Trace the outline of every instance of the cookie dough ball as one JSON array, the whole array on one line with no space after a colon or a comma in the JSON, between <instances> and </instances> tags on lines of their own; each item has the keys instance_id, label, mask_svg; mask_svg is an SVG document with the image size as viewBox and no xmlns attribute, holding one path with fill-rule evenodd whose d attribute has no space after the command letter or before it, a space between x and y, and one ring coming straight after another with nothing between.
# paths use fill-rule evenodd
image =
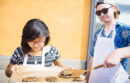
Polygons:
<instances>
[{"instance_id":1,"label":"cookie dough ball","mask_svg":"<svg viewBox=\"0 0 130 83\"><path fill-rule=\"evenodd\" d=\"M66 69L65 69L60 72L60 76L72 76L72 72L70 70Z\"/></svg>"},{"instance_id":2,"label":"cookie dough ball","mask_svg":"<svg viewBox=\"0 0 130 83\"><path fill-rule=\"evenodd\" d=\"M46 81L49 82L56 82L57 80L57 78L55 77L46 77Z\"/></svg>"},{"instance_id":3,"label":"cookie dough ball","mask_svg":"<svg viewBox=\"0 0 130 83\"><path fill-rule=\"evenodd\" d=\"M29 77L25 78L21 81L24 82L37 82L38 80L38 78L36 77Z\"/></svg>"}]
</instances>

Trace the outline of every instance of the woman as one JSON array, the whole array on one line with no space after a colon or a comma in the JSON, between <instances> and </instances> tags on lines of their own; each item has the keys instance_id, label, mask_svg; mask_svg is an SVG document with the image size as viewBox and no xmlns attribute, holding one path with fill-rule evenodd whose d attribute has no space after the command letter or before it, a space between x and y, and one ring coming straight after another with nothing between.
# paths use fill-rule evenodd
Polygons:
<instances>
[{"instance_id":1,"label":"woman","mask_svg":"<svg viewBox=\"0 0 130 83\"><path fill-rule=\"evenodd\" d=\"M49 39L50 41L50 36L48 28L44 22L38 19L32 19L30 20L29 20L23 29L21 44L21 47L18 47L14 52L14 53L11 58L10 63L9 63L5 73L6 75L6 76L10 77L14 71L18 71L19 65L28 65L26 66L33 65L37 66L39 65L47 67L51 66L53 62L56 66L59 66L65 68L70 68L66 66L60 62L59 58L60 56L56 48L53 46L48 45Z\"/></svg>"},{"instance_id":2,"label":"woman","mask_svg":"<svg viewBox=\"0 0 130 83\"><path fill-rule=\"evenodd\" d=\"M87 73L86 78L86 80L90 83L128 83L128 75L126 71L127 71L128 57L130 57L130 51L129 53L130 47L130 26L128 26L117 21L118 17L120 13L116 5L111 1L113 0L105 0L103 1L98 1L95 7L96 7L96 14L99 18L104 24L95 34L93 42L93 46L90 53L91 54L91 58L89 63L89 67L87 68L91 68L98 65L103 64L104 64L104 68L100 68Z\"/></svg>"}]
</instances>

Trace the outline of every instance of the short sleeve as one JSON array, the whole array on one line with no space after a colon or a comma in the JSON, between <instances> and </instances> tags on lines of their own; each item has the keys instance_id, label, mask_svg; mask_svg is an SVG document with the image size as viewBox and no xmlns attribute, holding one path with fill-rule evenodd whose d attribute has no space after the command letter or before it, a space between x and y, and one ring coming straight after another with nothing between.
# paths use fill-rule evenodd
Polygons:
<instances>
[{"instance_id":1,"label":"short sleeve","mask_svg":"<svg viewBox=\"0 0 130 83\"><path fill-rule=\"evenodd\" d=\"M52 56L53 54L52 60L57 60L60 56L60 55L57 49L55 48L57 47L52 46L51 53L53 53Z\"/></svg>"},{"instance_id":2,"label":"short sleeve","mask_svg":"<svg viewBox=\"0 0 130 83\"><path fill-rule=\"evenodd\" d=\"M52 46L50 50L46 55L46 61L54 61L58 59L59 59L60 55L57 49L53 46Z\"/></svg>"},{"instance_id":3,"label":"short sleeve","mask_svg":"<svg viewBox=\"0 0 130 83\"><path fill-rule=\"evenodd\" d=\"M16 64L17 62L17 58L16 57L18 56L13 54L10 61L12 64Z\"/></svg>"},{"instance_id":4,"label":"short sleeve","mask_svg":"<svg viewBox=\"0 0 130 83\"><path fill-rule=\"evenodd\" d=\"M129 26L128 35L128 46L130 46L130 28Z\"/></svg>"},{"instance_id":5,"label":"short sleeve","mask_svg":"<svg viewBox=\"0 0 130 83\"><path fill-rule=\"evenodd\" d=\"M90 50L90 54L93 58L94 54L94 50L96 41L96 37L95 35L92 43L92 45Z\"/></svg>"},{"instance_id":6,"label":"short sleeve","mask_svg":"<svg viewBox=\"0 0 130 83\"><path fill-rule=\"evenodd\" d=\"M91 48L90 49L90 56L92 56L93 58L94 54L94 50L97 39L97 37L101 29L99 29L94 35L94 36Z\"/></svg>"},{"instance_id":7,"label":"short sleeve","mask_svg":"<svg viewBox=\"0 0 130 83\"><path fill-rule=\"evenodd\" d=\"M23 62L23 57L24 55L21 48L19 47L17 48L16 49L13 54L10 61L12 64L21 64L19 63Z\"/></svg>"},{"instance_id":8,"label":"short sleeve","mask_svg":"<svg viewBox=\"0 0 130 83\"><path fill-rule=\"evenodd\" d=\"M123 28L122 35L124 39L127 39L128 45L129 47L130 45L130 25L123 24L123 26L122 24Z\"/></svg>"}]
</instances>

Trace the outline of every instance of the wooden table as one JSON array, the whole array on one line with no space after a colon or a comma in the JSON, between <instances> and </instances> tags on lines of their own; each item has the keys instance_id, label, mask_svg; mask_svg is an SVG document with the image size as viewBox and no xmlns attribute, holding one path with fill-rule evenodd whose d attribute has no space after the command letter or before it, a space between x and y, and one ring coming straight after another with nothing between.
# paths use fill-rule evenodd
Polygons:
<instances>
[{"instance_id":1,"label":"wooden table","mask_svg":"<svg viewBox=\"0 0 130 83\"><path fill-rule=\"evenodd\" d=\"M58 75L60 71L52 71L54 70L47 72L49 71L35 71L21 72L14 72L11 77L10 80L11 81L14 83L17 82L21 82L23 78L28 77L38 77L40 79L39 82L46 82L45 79L47 77L52 76L57 77L57 82L73 82L73 79L75 78L62 78L58 77ZM86 71L84 70L72 69L71 71L73 72L72 76L77 77L78 77ZM85 80L83 80L82 83L85 83ZM78 80L77 82L79 82Z\"/></svg>"}]
</instances>

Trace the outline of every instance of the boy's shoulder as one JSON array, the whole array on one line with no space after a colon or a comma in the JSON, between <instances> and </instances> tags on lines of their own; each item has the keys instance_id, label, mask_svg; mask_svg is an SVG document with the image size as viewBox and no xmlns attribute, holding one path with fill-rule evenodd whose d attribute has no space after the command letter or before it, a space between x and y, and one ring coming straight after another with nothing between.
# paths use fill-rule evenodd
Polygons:
<instances>
[{"instance_id":1,"label":"boy's shoulder","mask_svg":"<svg viewBox=\"0 0 130 83\"><path fill-rule=\"evenodd\" d=\"M95 32L94 37L97 37L100 32L102 28L103 27L100 28Z\"/></svg>"},{"instance_id":2,"label":"boy's shoulder","mask_svg":"<svg viewBox=\"0 0 130 83\"><path fill-rule=\"evenodd\" d=\"M124 29L127 30L127 29L130 30L130 25L122 23L122 22L117 21L116 26L117 29L124 30Z\"/></svg>"}]
</instances>

